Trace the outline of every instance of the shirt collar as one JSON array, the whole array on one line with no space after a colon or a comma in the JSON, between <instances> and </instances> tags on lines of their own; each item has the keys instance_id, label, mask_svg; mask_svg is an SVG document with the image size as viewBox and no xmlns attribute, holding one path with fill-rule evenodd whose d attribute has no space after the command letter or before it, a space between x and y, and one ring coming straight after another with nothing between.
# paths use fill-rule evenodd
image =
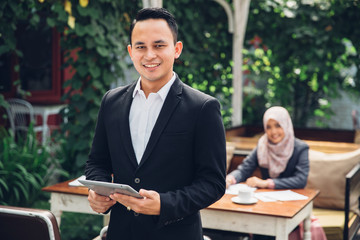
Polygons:
<instances>
[{"instance_id":1,"label":"shirt collar","mask_svg":"<svg viewBox=\"0 0 360 240\"><path fill-rule=\"evenodd\" d=\"M163 101L166 97L170 89L170 88L174 82L176 78L176 75L173 71L173 75L171 79L157 92ZM134 98L138 92L142 91L140 85L141 77L140 77L137 82L134 90L132 95L133 97Z\"/></svg>"}]
</instances>

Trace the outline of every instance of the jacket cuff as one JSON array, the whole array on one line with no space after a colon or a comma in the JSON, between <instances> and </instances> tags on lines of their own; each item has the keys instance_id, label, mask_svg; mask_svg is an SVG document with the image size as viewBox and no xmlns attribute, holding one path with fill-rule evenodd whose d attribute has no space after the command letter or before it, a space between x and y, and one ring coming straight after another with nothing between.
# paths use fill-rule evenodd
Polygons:
<instances>
[{"instance_id":1,"label":"jacket cuff","mask_svg":"<svg viewBox=\"0 0 360 240\"><path fill-rule=\"evenodd\" d=\"M267 188L272 189L276 188L275 187L275 183L273 179L268 179L266 180L268 184Z\"/></svg>"}]
</instances>

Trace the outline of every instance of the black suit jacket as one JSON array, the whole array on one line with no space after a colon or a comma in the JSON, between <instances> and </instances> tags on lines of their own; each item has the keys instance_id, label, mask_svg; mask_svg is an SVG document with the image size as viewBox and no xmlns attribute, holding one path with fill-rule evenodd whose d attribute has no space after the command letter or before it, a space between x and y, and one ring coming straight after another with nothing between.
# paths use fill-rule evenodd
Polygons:
<instances>
[{"instance_id":1,"label":"black suit jacket","mask_svg":"<svg viewBox=\"0 0 360 240\"><path fill-rule=\"evenodd\" d=\"M218 200L225 192L226 157L225 134L221 115L219 102L214 98L191 88L182 83L178 76L170 89L153 130L142 158L138 165L132 144L129 125L129 117L130 107L133 99L132 94L136 83L127 86L114 89L107 92L102 101L92 146L85 170L87 179L106 181L111 181L111 174L114 174L114 182L128 184L137 190L142 188L159 192L161 200L161 211L159 216L150 216L127 211L125 207L117 203L112 207L109 227L107 235L109 239L148 239L167 240L202 239L202 228L199 210L208 206Z\"/></svg>"}]
</instances>

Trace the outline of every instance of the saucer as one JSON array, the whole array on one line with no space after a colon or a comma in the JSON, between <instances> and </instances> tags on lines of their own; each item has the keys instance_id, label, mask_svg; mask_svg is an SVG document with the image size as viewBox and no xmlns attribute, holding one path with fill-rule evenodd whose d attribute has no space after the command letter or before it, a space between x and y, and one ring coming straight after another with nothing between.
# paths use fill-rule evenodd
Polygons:
<instances>
[{"instance_id":1,"label":"saucer","mask_svg":"<svg viewBox=\"0 0 360 240\"><path fill-rule=\"evenodd\" d=\"M248 204L246 205L252 204L254 204L259 200L254 197L252 197L249 201L245 201L241 200L238 196L233 197L231 198L232 202L239 204Z\"/></svg>"}]
</instances>

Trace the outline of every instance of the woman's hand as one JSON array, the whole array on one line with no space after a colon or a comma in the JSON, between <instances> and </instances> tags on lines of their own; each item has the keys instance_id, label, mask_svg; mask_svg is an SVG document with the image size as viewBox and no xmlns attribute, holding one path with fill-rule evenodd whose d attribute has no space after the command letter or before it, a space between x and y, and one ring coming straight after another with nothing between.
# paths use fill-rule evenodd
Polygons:
<instances>
[{"instance_id":1,"label":"woman's hand","mask_svg":"<svg viewBox=\"0 0 360 240\"><path fill-rule=\"evenodd\" d=\"M268 188L268 181L266 180L264 180L254 176L255 177L251 177L246 180L246 184L251 187L264 188Z\"/></svg>"},{"instance_id":2,"label":"woman's hand","mask_svg":"<svg viewBox=\"0 0 360 240\"><path fill-rule=\"evenodd\" d=\"M234 176L231 175L227 175L226 178L226 188L227 188L231 185L236 184L236 180Z\"/></svg>"}]
</instances>

